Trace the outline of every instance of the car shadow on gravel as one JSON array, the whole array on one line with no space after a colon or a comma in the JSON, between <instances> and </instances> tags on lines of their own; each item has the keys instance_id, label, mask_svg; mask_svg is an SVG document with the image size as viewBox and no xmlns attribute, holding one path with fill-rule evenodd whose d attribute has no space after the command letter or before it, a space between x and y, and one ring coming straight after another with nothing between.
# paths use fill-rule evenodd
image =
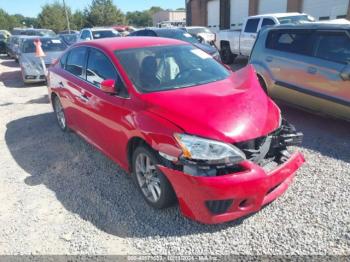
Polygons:
<instances>
[{"instance_id":1,"label":"car shadow on gravel","mask_svg":"<svg viewBox=\"0 0 350 262\"><path fill-rule=\"evenodd\" d=\"M318 152L324 156L350 163L350 122L325 116L322 116L311 113L295 108L291 107L279 102L282 113L290 123L296 126L297 130L303 132L304 136L302 147Z\"/></svg>"},{"instance_id":2,"label":"car shadow on gravel","mask_svg":"<svg viewBox=\"0 0 350 262\"><path fill-rule=\"evenodd\" d=\"M44 83L26 84L22 81L22 77L21 72L20 70L18 70L14 71L4 72L0 74L0 83L2 83L5 87L10 88L28 88L42 86L43 84Z\"/></svg>"},{"instance_id":3,"label":"car shadow on gravel","mask_svg":"<svg viewBox=\"0 0 350 262\"><path fill-rule=\"evenodd\" d=\"M147 205L136 188L131 178L117 165L74 133L64 133L59 130L53 113L46 113L19 119L8 123L5 138L7 146L17 164L26 171L29 175L24 181L26 185L31 186L45 185L48 189L54 192L58 201L69 211L80 216L84 220L90 222L98 228L109 234L127 238L157 236L176 236L215 232L231 227L240 225L244 219L220 225L203 225L187 219L182 216L177 206L163 210L156 210Z\"/></svg>"}]
</instances>

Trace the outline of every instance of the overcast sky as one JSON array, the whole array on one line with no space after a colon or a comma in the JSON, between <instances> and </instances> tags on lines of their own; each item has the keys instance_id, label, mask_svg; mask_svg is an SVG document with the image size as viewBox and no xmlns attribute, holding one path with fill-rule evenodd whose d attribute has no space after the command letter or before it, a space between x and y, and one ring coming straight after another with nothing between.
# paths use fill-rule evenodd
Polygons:
<instances>
[{"instance_id":1,"label":"overcast sky","mask_svg":"<svg viewBox=\"0 0 350 262\"><path fill-rule=\"evenodd\" d=\"M113 0L115 5L119 8L124 12L131 11L141 11L147 9L152 6L160 6L165 9L174 9L182 7L185 7L185 0L170 0L166 1L162 0ZM0 0L0 7L10 14L14 14L18 13L26 16L35 17L40 12L41 8L44 4L54 2L54 0ZM73 11L77 9L83 9L91 3L91 0L65 0L67 5L71 7Z\"/></svg>"}]
</instances>

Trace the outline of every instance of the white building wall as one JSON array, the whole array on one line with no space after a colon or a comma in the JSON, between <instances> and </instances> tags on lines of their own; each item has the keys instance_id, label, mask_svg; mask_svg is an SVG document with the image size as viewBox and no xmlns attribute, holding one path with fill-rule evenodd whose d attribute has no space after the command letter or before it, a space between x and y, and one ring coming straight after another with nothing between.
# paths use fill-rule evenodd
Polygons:
<instances>
[{"instance_id":1,"label":"white building wall","mask_svg":"<svg viewBox=\"0 0 350 262\"><path fill-rule=\"evenodd\" d=\"M317 19L323 18L324 19L328 18L329 19L336 19L338 15L339 16L344 16L348 13L349 0L304 0L303 3L303 12L309 14Z\"/></svg>"},{"instance_id":2,"label":"white building wall","mask_svg":"<svg viewBox=\"0 0 350 262\"><path fill-rule=\"evenodd\" d=\"M276 13L282 13L287 12L287 0L260 0L258 10L259 14Z\"/></svg>"},{"instance_id":3,"label":"white building wall","mask_svg":"<svg viewBox=\"0 0 350 262\"><path fill-rule=\"evenodd\" d=\"M231 0L230 5L231 5L230 10L230 19L231 29L237 29L241 28L244 21L248 16L249 14L249 1L247 0Z\"/></svg>"}]
</instances>

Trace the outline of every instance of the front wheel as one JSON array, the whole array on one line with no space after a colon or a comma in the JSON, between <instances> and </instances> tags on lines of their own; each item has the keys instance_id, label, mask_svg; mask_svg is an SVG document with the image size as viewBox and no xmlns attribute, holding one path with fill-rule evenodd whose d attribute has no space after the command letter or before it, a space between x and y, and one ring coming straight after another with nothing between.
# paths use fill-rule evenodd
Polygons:
<instances>
[{"instance_id":1,"label":"front wheel","mask_svg":"<svg viewBox=\"0 0 350 262\"><path fill-rule=\"evenodd\" d=\"M175 203L176 197L171 185L167 179L157 167L160 162L159 158L154 151L149 148L145 146L141 145L134 151L132 161L132 165L133 175L136 183L140 191L147 202L151 206L158 209L162 209L170 206Z\"/></svg>"},{"instance_id":2,"label":"front wheel","mask_svg":"<svg viewBox=\"0 0 350 262\"><path fill-rule=\"evenodd\" d=\"M53 99L53 106L57 121L59 126L62 131L67 131L69 130L66 122L66 119L63 107L58 97L56 95Z\"/></svg>"}]
</instances>

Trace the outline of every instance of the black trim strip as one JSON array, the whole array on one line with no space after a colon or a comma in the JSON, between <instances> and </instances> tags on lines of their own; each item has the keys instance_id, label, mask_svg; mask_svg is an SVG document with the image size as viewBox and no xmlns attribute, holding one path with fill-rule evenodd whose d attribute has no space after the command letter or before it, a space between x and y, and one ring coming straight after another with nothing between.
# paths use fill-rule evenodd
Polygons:
<instances>
[{"instance_id":1,"label":"black trim strip","mask_svg":"<svg viewBox=\"0 0 350 262\"><path fill-rule=\"evenodd\" d=\"M346 106L350 107L350 101L345 100L340 98L338 98L320 93L310 90L298 87L284 82L276 81L275 83L276 85L284 87L299 92L319 98L327 100Z\"/></svg>"}]
</instances>

